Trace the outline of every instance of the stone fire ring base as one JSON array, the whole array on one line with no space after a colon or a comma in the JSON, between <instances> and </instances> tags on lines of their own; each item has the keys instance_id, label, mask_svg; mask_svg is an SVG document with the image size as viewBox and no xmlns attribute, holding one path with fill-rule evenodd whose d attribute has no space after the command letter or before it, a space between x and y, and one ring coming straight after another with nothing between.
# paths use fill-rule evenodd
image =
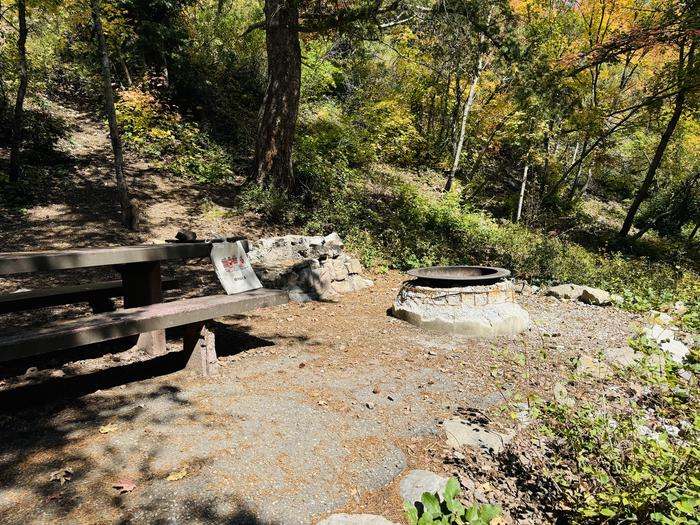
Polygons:
<instances>
[{"instance_id":1,"label":"stone fire ring base","mask_svg":"<svg viewBox=\"0 0 700 525\"><path fill-rule=\"evenodd\" d=\"M515 296L512 284L507 280L492 285L440 288L435 288L415 285L409 282L404 284L395 300L392 310L394 316L417 326L452 334L479 337L490 337L515 335L527 329L531 320L527 311L515 302Z\"/></svg>"}]
</instances>

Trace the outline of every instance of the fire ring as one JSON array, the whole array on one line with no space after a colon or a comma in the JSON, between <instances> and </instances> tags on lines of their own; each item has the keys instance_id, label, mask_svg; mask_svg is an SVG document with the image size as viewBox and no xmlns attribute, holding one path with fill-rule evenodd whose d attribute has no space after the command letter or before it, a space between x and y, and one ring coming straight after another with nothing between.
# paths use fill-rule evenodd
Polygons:
<instances>
[{"instance_id":1,"label":"fire ring","mask_svg":"<svg viewBox=\"0 0 700 525\"><path fill-rule=\"evenodd\" d=\"M410 270L406 273L418 279L413 284L424 286L437 287L448 287L478 285L487 285L494 284L510 276L511 272L503 268L483 266L438 266L434 267L420 268Z\"/></svg>"}]
</instances>

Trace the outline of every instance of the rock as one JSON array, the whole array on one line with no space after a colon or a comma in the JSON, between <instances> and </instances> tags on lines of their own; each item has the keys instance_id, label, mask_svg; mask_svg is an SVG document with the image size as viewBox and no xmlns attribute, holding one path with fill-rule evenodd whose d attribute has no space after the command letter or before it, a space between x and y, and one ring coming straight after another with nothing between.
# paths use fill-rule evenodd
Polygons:
<instances>
[{"instance_id":1,"label":"rock","mask_svg":"<svg viewBox=\"0 0 700 525\"><path fill-rule=\"evenodd\" d=\"M627 346L625 347L609 348L604 351L604 354L607 360L614 365L620 368L624 368L636 363L642 359L643 355L634 351L631 347Z\"/></svg>"},{"instance_id":2,"label":"rock","mask_svg":"<svg viewBox=\"0 0 700 525\"><path fill-rule=\"evenodd\" d=\"M643 334L649 339L659 344L665 342L670 341L675 339L675 335L673 330L669 328L663 327L655 323L653 326L645 328Z\"/></svg>"},{"instance_id":3,"label":"rock","mask_svg":"<svg viewBox=\"0 0 700 525\"><path fill-rule=\"evenodd\" d=\"M676 301L673 306L674 312L680 315L685 314L687 311L687 307L683 301Z\"/></svg>"},{"instance_id":4,"label":"rock","mask_svg":"<svg viewBox=\"0 0 700 525\"><path fill-rule=\"evenodd\" d=\"M589 287L583 287L582 291L578 298L578 300L584 303L599 306L605 306L611 304L612 300L610 294L606 291L601 289Z\"/></svg>"},{"instance_id":5,"label":"rock","mask_svg":"<svg viewBox=\"0 0 700 525\"><path fill-rule=\"evenodd\" d=\"M569 396L566 387L561 382L557 382L553 387L553 391L554 399L559 403L571 407L575 406L575 400Z\"/></svg>"},{"instance_id":6,"label":"rock","mask_svg":"<svg viewBox=\"0 0 700 525\"><path fill-rule=\"evenodd\" d=\"M372 281L362 277L362 266L358 260L342 253L343 243L336 232L324 237L318 236L289 236L261 239L252 244L248 255L260 280L265 287L287 290L292 300L302 302L313 300L335 300L338 294L347 293L374 285Z\"/></svg>"},{"instance_id":7,"label":"rock","mask_svg":"<svg viewBox=\"0 0 700 525\"><path fill-rule=\"evenodd\" d=\"M337 232L333 232L323 238L323 244L326 246L333 247L341 249L344 247L344 244Z\"/></svg>"},{"instance_id":8,"label":"rock","mask_svg":"<svg viewBox=\"0 0 700 525\"><path fill-rule=\"evenodd\" d=\"M386 518L377 515L361 514L354 514L354 515L342 513L343 514L336 514L332 515L318 523L317 525L397 525L396 523L388 521Z\"/></svg>"},{"instance_id":9,"label":"rock","mask_svg":"<svg viewBox=\"0 0 700 525\"><path fill-rule=\"evenodd\" d=\"M671 325L673 321L673 317L668 314L664 312L652 311L647 318L647 322L652 325L667 326Z\"/></svg>"},{"instance_id":10,"label":"rock","mask_svg":"<svg viewBox=\"0 0 700 525\"><path fill-rule=\"evenodd\" d=\"M553 287L549 287L545 293L545 295L551 296L555 297L559 299L574 300L578 300L583 291L583 287L578 285L570 284L563 284Z\"/></svg>"},{"instance_id":11,"label":"rock","mask_svg":"<svg viewBox=\"0 0 700 525\"><path fill-rule=\"evenodd\" d=\"M376 406L374 402L367 402L366 405L367 408L371 410L373 410L375 407Z\"/></svg>"},{"instance_id":12,"label":"rock","mask_svg":"<svg viewBox=\"0 0 700 525\"><path fill-rule=\"evenodd\" d=\"M453 448L458 449L464 446L469 446L485 450L497 455L502 451L504 447L512 438L513 434L503 434L487 430L481 426L468 423L459 418L452 418L443 423L447 436L447 444Z\"/></svg>"},{"instance_id":13,"label":"rock","mask_svg":"<svg viewBox=\"0 0 700 525\"><path fill-rule=\"evenodd\" d=\"M40 373L37 367L29 367L26 371L24 375L27 378L39 377Z\"/></svg>"},{"instance_id":14,"label":"rock","mask_svg":"<svg viewBox=\"0 0 700 525\"><path fill-rule=\"evenodd\" d=\"M362 274L363 270L362 266L359 260L352 258L348 258L345 262L346 267L349 274Z\"/></svg>"},{"instance_id":15,"label":"rock","mask_svg":"<svg viewBox=\"0 0 700 525\"><path fill-rule=\"evenodd\" d=\"M442 500L448 479L426 470L412 470L400 481L400 493L402 500L410 503L414 503L420 501L422 494L426 492L433 494L437 493Z\"/></svg>"},{"instance_id":16,"label":"rock","mask_svg":"<svg viewBox=\"0 0 700 525\"><path fill-rule=\"evenodd\" d=\"M578 358L575 369L577 373L589 375L597 379L605 379L611 377L613 374L613 370L606 364L596 359L582 353Z\"/></svg>"},{"instance_id":17,"label":"rock","mask_svg":"<svg viewBox=\"0 0 700 525\"><path fill-rule=\"evenodd\" d=\"M689 350L685 344L680 341L674 339L661 343L661 349L668 353L671 359L677 363L682 363L687 355L689 354Z\"/></svg>"}]
</instances>

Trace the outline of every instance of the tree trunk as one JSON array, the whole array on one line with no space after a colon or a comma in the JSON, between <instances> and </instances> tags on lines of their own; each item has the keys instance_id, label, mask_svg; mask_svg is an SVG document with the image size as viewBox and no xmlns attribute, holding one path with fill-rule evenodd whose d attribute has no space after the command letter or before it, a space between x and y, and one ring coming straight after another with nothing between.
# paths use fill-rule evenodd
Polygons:
<instances>
[{"instance_id":1,"label":"tree trunk","mask_svg":"<svg viewBox=\"0 0 700 525\"><path fill-rule=\"evenodd\" d=\"M292 189L295 185L292 156L294 136L299 105L301 78L301 53L298 29L298 9L297 0L266 0L265 5L266 29L266 42L268 69L268 82L261 111L257 135L253 177L260 184L266 186L274 185L286 189Z\"/></svg>"},{"instance_id":2,"label":"tree trunk","mask_svg":"<svg viewBox=\"0 0 700 525\"><path fill-rule=\"evenodd\" d=\"M132 80L128 66L121 52L119 52L119 60L125 79L127 87L131 87L132 85Z\"/></svg>"},{"instance_id":3,"label":"tree trunk","mask_svg":"<svg viewBox=\"0 0 700 525\"><path fill-rule=\"evenodd\" d=\"M477 66L469 91L467 99L465 103L462 117L459 137L455 147L453 164L445 185L444 190L447 192L451 190L455 175L459 167L460 160L465 137L466 126L468 119L474 100L477 86L484 68L484 53L481 49L485 41L485 35L482 33L479 38L479 52ZM492 11L489 12L486 24L490 23Z\"/></svg>"},{"instance_id":4,"label":"tree trunk","mask_svg":"<svg viewBox=\"0 0 700 525\"><path fill-rule=\"evenodd\" d=\"M516 217L516 223L520 221L524 199L525 192L528 173L529 165L526 165L524 169L518 205Z\"/></svg>"},{"instance_id":5,"label":"tree trunk","mask_svg":"<svg viewBox=\"0 0 700 525\"><path fill-rule=\"evenodd\" d=\"M663 159L663 156L675 130L685 107L686 89L681 89L676 97L673 113L658 144L644 180L631 205L619 234L623 238L628 235L633 225L634 219L642 203L649 195L649 191L654 181L658 169Z\"/></svg>"},{"instance_id":6,"label":"tree trunk","mask_svg":"<svg viewBox=\"0 0 700 525\"><path fill-rule=\"evenodd\" d=\"M455 149L454 161L445 186L444 191L450 191L453 183L454 177L459 167L460 159L465 138L466 126L469 114L474 101L476 89L477 87L481 72L482 64L482 59L480 55L478 68L470 87L469 93L465 103L462 117L459 137Z\"/></svg>"},{"instance_id":7,"label":"tree trunk","mask_svg":"<svg viewBox=\"0 0 700 525\"><path fill-rule=\"evenodd\" d=\"M129 228L134 230L138 228L138 219L134 203L130 201L128 188L123 169L123 162L122 147L117 125L113 91L112 87L109 56L100 16L100 0L92 0L92 14L101 60L105 105L109 126L110 136L114 159L114 168L123 224Z\"/></svg>"},{"instance_id":8,"label":"tree trunk","mask_svg":"<svg viewBox=\"0 0 700 525\"><path fill-rule=\"evenodd\" d=\"M688 237L686 244L689 246L691 245L693 240L698 232L700 228L700 222L698 222L693 229Z\"/></svg>"},{"instance_id":9,"label":"tree trunk","mask_svg":"<svg viewBox=\"0 0 700 525\"><path fill-rule=\"evenodd\" d=\"M18 23L19 25L18 46L19 68L20 79L15 105L12 130L10 160L10 182L16 183L19 180L21 168L20 161L20 151L22 135L24 101L26 94L28 83L28 69L26 49L26 43L28 31L26 20L26 7L25 0L17 0Z\"/></svg>"},{"instance_id":10,"label":"tree trunk","mask_svg":"<svg viewBox=\"0 0 700 525\"><path fill-rule=\"evenodd\" d=\"M571 201L575 198L579 183L583 167L583 162L578 164L577 172L570 188L568 196L568 200ZM583 144L583 151L586 151L588 146L589 141L588 137L586 137ZM579 144L577 141L576 147L576 151L573 159L572 164L576 161L576 154L578 151ZM589 171L590 174L590 168Z\"/></svg>"}]
</instances>

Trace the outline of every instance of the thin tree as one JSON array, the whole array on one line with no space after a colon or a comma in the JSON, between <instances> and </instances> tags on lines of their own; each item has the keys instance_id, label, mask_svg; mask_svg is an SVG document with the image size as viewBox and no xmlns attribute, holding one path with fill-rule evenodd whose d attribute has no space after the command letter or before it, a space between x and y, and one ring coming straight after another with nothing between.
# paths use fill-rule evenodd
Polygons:
<instances>
[{"instance_id":1,"label":"thin tree","mask_svg":"<svg viewBox=\"0 0 700 525\"><path fill-rule=\"evenodd\" d=\"M19 82L14 111L12 130L10 160L10 182L16 183L20 177L21 166L20 159L20 152L22 136L24 102L28 85L28 68L26 46L28 31L26 19L26 5L25 0L17 0L18 26L18 44Z\"/></svg>"},{"instance_id":2,"label":"thin tree","mask_svg":"<svg viewBox=\"0 0 700 525\"><path fill-rule=\"evenodd\" d=\"M483 48L485 40L485 34L482 32L479 37L478 46L478 57L476 70L470 87L467 99L464 105L460 129L460 133L456 144L452 168L448 176L444 190L447 192L451 190L454 179L460 164L461 156L466 134L466 127L468 119L475 97L477 87L482 73L485 67L484 54ZM492 10L489 13L486 24L488 26L490 22Z\"/></svg>"},{"instance_id":3,"label":"thin tree","mask_svg":"<svg viewBox=\"0 0 700 525\"><path fill-rule=\"evenodd\" d=\"M106 114L108 119L110 137L114 160L114 168L123 224L133 230L138 229L138 218L135 203L130 200L128 187L124 173L122 147L117 125L114 97L112 86L109 55L100 15L100 0L92 0L92 15L101 61Z\"/></svg>"},{"instance_id":4,"label":"thin tree","mask_svg":"<svg viewBox=\"0 0 700 525\"><path fill-rule=\"evenodd\" d=\"M667 147L670 142L679 121L686 106L686 100L688 93L693 87L688 78L690 73L695 67L695 56L696 42L693 38L686 57L685 50L685 42L682 42L679 51L678 81L679 88L675 98L673 112L662 134L641 186L635 196L619 233L620 237L627 237L633 225L635 217L641 205L649 196L649 191L655 179L657 171L661 164Z\"/></svg>"}]
</instances>

